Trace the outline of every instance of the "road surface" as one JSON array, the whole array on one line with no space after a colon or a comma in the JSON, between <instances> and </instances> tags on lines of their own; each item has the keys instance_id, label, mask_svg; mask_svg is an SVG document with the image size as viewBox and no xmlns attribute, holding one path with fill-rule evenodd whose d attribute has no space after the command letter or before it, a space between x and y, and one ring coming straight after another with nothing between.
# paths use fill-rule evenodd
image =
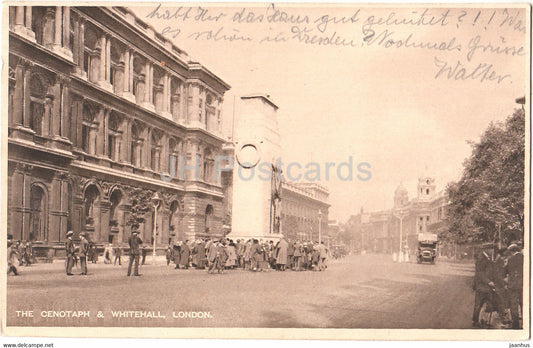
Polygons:
<instances>
[{"instance_id":1,"label":"road surface","mask_svg":"<svg viewBox=\"0 0 533 348\"><path fill-rule=\"evenodd\" d=\"M345 259L331 261L326 272L281 272L273 271L257 273L239 270L229 270L222 274L210 275L200 270L177 270L160 260L160 264L141 266L142 277L126 277L126 265L116 266L101 264L89 264L89 275L65 276L62 262L20 267L21 276L7 276L7 326L97 326L140 327L254 327L281 328L426 328L455 329L470 328L474 296L472 289L473 264L441 262L435 264L393 263L391 255L351 255ZM32 310L33 318L27 315Z\"/></svg>"}]
</instances>

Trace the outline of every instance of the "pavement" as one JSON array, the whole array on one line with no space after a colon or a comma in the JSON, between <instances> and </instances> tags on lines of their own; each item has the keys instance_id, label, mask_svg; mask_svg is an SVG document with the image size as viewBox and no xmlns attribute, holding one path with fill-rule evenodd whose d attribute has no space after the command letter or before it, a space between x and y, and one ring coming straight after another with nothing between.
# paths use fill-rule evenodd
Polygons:
<instances>
[{"instance_id":1,"label":"pavement","mask_svg":"<svg viewBox=\"0 0 533 348\"><path fill-rule=\"evenodd\" d=\"M155 263L140 266L141 277L127 277L127 256L121 267L100 263L89 265L89 275L79 276L80 269L74 269L74 276L66 277L63 261L20 268L21 276L7 276L7 326L93 326L116 327L256 327L279 328L412 328L457 329L470 328L474 297L471 287L474 267L472 263L453 263L438 260L436 264L394 263L390 255L367 254L349 256L341 260L331 260L325 272L302 272L286 271L252 272L240 270L228 270L221 274L209 274L204 270L176 270L172 265L167 267L164 257L158 257Z\"/></svg>"}]
</instances>

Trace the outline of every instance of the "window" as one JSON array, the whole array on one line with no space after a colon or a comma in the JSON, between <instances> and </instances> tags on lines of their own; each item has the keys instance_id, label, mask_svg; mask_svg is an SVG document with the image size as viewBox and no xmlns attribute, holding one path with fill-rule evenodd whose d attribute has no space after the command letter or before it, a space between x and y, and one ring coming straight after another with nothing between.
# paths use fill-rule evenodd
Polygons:
<instances>
[{"instance_id":1,"label":"window","mask_svg":"<svg viewBox=\"0 0 533 348\"><path fill-rule=\"evenodd\" d=\"M44 98L45 91L44 87L40 79L36 76L32 76L30 80L30 128L35 131L35 134L42 135L43 131L43 122L45 114L45 96Z\"/></svg>"},{"instance_id":2,"label":"window","mask_svg":"<svg viewBox=\"0 0 533 348\"><path fill-rule=\"evenodd\" d=\"M181 95L181 83L176 79L172 79L171 82L171 98L170 111L174 119L178 119L180 111Z\"/></svg>"},{"instance_id":3,"label":"window","mask_svg":"<svg viewBox=\"0 0 533 348\"><path fill-rule=\"evenodd\" d=\"M179 177L179 143L176 139L172 138L170 138L169 143L169 173L172 178L176 178L183 179Z\"/></svg>"},{"instance_id":4,"label":"window","mask_svg":"<svg viewBox=\"0 0 533 348\"><path fill-rule=\"evenodd\" d=\"M140 167L141 165L142 151L143 144L142 133L140 126L133 123L131 133L131 164L135 166Z\"/></svg>"},{"instance_id":5,"label":"window","mask_svg":"<svg viewBox=\"0 0 533 348\"><path fill-rule=\"evenodd\" d=\"M89 154L96 154L96 131L97 127L93 110L87 105L84 105L83 109L82 124L82 150Z\"/></svg>"},{"instance_id":6,"label":"window","mask_svg":"<svg viewBox=\"0 0 533 348\"><path fill-rule=\"evenodd\" d=\"M121 133L119 129L121 120L119 116L114 113L110 115L108 123L108 139L107 156L111 159L117 161L119 160L120 152L120 141Z\"/></svg>"},{"instance_id":7,"label":"window","mask_svg":"<svg viewBox=\"0 0 533 348\"><path fill-rule=\"evenodd\" d=\"M204 153L203 160L203 180L206 182L212 182L214 166L214 161L212 153L210 149L206 149Z\"/></svg>"},{"instance_id":8,"label":"window","mask_svg":"<svg viewBox=\"0 0 533 348\"><path fill-rule=\"evenodd\" d=\"M151 169L156 172L160 172L160 158L161 146L160 142L161 138L157 131L152 131L151 142Z\"/></svg>"}]
</instances>

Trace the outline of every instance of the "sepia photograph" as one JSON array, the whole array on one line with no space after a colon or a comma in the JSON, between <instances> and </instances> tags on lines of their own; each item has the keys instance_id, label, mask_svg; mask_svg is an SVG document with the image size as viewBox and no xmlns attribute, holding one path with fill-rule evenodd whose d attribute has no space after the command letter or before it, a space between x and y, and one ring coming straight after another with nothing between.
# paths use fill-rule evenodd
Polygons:
<instances>
[{"instance_id":1,"label":"sepia photograph","mask_svg":"<svg viewBox=\"0 0 533 348\"><path fill-rule=\"evenodd\" d=\"M529 4L463 4L193 3L74 3L69 2L3 3L2 42L2 238L2 334L8 336L93 337L456 340L527 340L530 336L530 183L531 9Z\"/></svg>"}]
</instances>

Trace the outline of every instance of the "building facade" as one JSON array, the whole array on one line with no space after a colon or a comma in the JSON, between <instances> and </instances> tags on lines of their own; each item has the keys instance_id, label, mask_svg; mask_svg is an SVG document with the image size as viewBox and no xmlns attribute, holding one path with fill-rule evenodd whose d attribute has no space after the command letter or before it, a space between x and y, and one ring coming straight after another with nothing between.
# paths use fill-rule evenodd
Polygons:
<instances>
[{"instance_id":1,"label":"building facade","mask_svg":"<svg viewBox=\"0 0 533 348\"><path fill-rule=\"evenodd\" d=\"M326 242L328 239L328 217L330 204L328 203L329 195L328 189L324 186L314 183L305 183L287 182L282 182L281 217L282 234L287 238L291 240L310 241L318 241L320 232L322 241Z\"/></svg>"},{"instance_id":2,"label":"building facade","mask_svg":"<svg viewBox=\"0 0 533 348\"><path fill-rule=\"evenodd\" d=\"M202 236L220 236L225 215L223 202L224 186L214 173L215 159L222 151L224 140L221 134L221 110L224 94L230 86L163 37L124 7L11 6L9 10L9 45L8 232L15 240L32 240L36 246L49 247L61 245L68 229L76 233L87 232L91 241L98 243L125 243L133 228L138 228L144 241L152 242L155 228L155 245L164 247L174 240L193 239Z\"/></svg>"},{"instance_id":3,"label":"building facade","mask_svg":"<svg viewBox=\"0 0 533 348\"><path fill-rule=\"evenodd\" d=\"M402 252L414 257L418 243L418 234L427 233L438 233L441 228L445 227L447 208L449 201L444 191L437 192L434 178L429 177L418 178L417 194L416 198L410 200L406 189L401 185L396 189L393 199L394 204L393 209L367 213L362 210L359 214L351 216L347 223L347 228L352 237L354 249L358 251L366 251L392 254Z\"/></svg>"}]
</instances>

